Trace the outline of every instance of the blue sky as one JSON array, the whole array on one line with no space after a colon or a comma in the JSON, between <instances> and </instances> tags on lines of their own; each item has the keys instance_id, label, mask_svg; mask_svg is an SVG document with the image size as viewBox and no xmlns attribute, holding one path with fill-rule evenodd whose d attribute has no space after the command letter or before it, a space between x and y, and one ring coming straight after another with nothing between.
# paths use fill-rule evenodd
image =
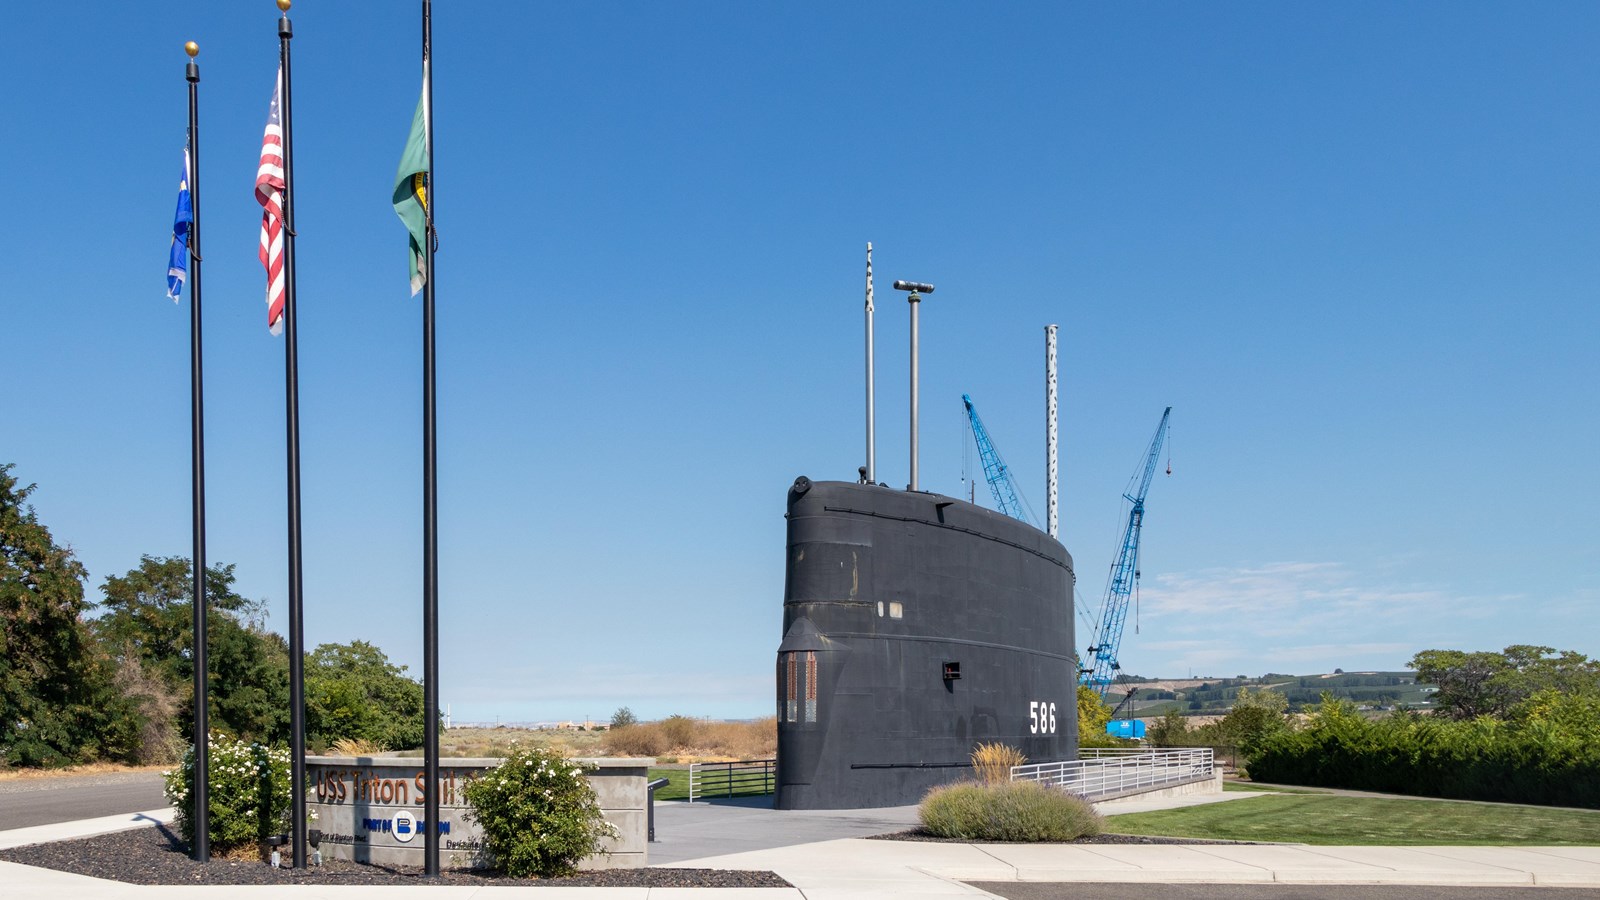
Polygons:
<instances>
[{"instance_id":1,"label":"blue sky","mask_svg":"<svg viewBox=\"0 0 1600 900\"><path fill-rule=\"evenodd\" d=\"M1172 476L1160 475L1149 496L1140 607L1121 654L1128 671L1159 676L1399 667L1418 649L1540 643L1600 655L1600 521L1594 513L1600 204L1600 10L1585 4L1143 4L537 4L440 1L435 12L443 697L458 719L603 717L622 704L642 715L750 716L768 711L781 616L784 491L796 475L852 480L863 459L860 307L864 242L877 248L880 477L905 484L905 303L887 282L910 277L939 286L923 308L923 487L962 493L962 393L971 393L1032 505L1043 512L1043 324L1061 324L1063 531L1087 599L1097 604L1120 531L1121 493L1164 406L1173 405ZM141 555L188 555L188 310L164 299L164 270L185 118L182 41L201 43L210 557L238 564L239 588L286 625L282 340L267 335L252 183L276 62L275 7L252 3L22 4L8 13L5 257L11 262L0 296L8 402L0 456L32 483L39 515L91 570L91 592ZM302 3L293 10L307 643L366 639L420 669L420 304L407 295L404 233L387 200L419 88L419 17L412 3Z\"/></svg>"}]
</instances>

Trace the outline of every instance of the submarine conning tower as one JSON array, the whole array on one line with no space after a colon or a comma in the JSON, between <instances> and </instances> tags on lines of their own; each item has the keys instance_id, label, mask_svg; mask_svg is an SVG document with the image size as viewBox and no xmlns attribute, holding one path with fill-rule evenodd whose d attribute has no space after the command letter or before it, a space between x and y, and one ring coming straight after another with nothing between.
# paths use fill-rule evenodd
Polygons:
<instances>
[{"instance_id":1,"label":"submarine conning tower","mask_svg":"<svg viewBox=\"0 0 1600 900\"><path fill-rule=\"evenodd\" d=\"M815 482L801 476L788 491L784 632L777 659L778 756L775 806L780 809L872 808L915 804L933 786L971 777L969 755L978 743L998 742L1017 748L1034 763L1077 758L1072 558L1057 540L1023 522L958 499L927 492L900 491L869 483Z\"/></svg>"}]
</instances>

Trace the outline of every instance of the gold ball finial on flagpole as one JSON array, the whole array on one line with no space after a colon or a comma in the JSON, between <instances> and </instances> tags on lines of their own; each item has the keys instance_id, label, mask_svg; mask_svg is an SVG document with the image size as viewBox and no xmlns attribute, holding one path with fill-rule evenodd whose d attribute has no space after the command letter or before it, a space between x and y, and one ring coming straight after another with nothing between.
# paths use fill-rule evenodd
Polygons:
<instances>
[{"instance_id":1,"label":"gold ball finial on flagpole","mask_svg":"<svg viewBox=\"0 0 1600 900\"><path fill-rule=\"evenodd\" d=\"M188 56L192 59L196 57L199 51L198 43L190 41L184 45L184 49Z\"/></svg>"},{"instance_id":2,"label":"gold ball finial on flagpole","mask_svg":"<svg viewBox=\"0 0 1600 900\"><path fill-rule=\"evenodd\" d=\"M291 5L291 0L276 0L276 4L280 10L286 13L289 9Z\"/></svg>"}]
</instances>

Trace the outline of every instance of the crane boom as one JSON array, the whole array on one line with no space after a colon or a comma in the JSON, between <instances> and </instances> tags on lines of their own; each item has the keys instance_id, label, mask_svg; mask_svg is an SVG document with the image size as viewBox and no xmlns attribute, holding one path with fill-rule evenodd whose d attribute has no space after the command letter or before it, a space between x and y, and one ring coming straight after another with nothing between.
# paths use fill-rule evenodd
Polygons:
<instances>
[{"instance_id":1,"label":"crane boom","mask_svg":"<svg viewBox=\"0 0 1600 900\"><path fill-rule=\"evenodd\" d=\"M1009 470L1001 458L979 416L970 395L962 394L962 400L968 417L969 425L978 449L985 476L998 508L1002 513L1023 521L1028 521L1023 511L1019 496Z\"/></svg>"},{"instance_id":2,"label":"crane boom","mask_svg":"<svg viewBox=\"0 0 1600 900\"><path fill-rule=\"evenodd\" d=\"M1095 630L1093 642L1088 648L1088 667L1080 669L1081 682L1093 689L1103 698L1120 668L1118 654L1130 598L1140 574L1138 563L1140 539L1145 500L1158 464L1160 452L1168 427L1171 408L1167 406L1149 446L1136 493L1123 495L1132 504L1118 555L1111 568L1100 618Z\"/></svg>"}]
</instances>

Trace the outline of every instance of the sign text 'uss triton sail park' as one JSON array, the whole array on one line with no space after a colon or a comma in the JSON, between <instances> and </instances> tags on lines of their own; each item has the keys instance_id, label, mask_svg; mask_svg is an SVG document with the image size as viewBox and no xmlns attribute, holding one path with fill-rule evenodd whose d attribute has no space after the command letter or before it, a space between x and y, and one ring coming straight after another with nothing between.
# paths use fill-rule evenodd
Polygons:
<instances>
[{"instance_id":1,"label":"sign text 'uss triton sail park'","mask_svg":"<svg viewBox=\"0 0 1600 900\"><path fill-rule=\"evenodd\" d=\"M428 784L419 760L394 757L307 757L311 790L308 805L314 815L307 841L325 857L385 865L422 865L427 824L424 813ZM633 867L646 865L646 816L648 759L600 759L582 761L597 767L587 775L605 817L620 833L603 844L607 852L579 863L581 868ZM500 759L445 759L439 768L438 821L436 827L444 867L468 867L481 864L482 832L470 816L465 797L465 786L481 773L502 763Z\"/></svg>"}]
</instances>

